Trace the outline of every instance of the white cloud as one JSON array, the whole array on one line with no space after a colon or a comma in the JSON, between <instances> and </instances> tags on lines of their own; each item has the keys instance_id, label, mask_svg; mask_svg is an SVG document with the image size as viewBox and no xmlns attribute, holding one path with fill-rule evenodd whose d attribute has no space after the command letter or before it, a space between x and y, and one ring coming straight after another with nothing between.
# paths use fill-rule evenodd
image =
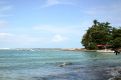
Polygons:
<instances>
[{"instance_id":1,"label":"white cloud","mask_svg":"<svg viewBox=\"0 0 121 80\"><path fill-rule=\"evenodd\" d=\"M17 35L11 38L14 40L10 42L15 43L20 45L24 44L22 45L30 45L44 42L46 40L42 37L36 37L28 35Z\"/></svg>"},{"instance_id":2,"label":"white cloud","mask_svg":"<svg viewBox=\"0 0 121 80\"><path fill-rule=\"evenodd\" d=\"M34 26L33 29L41 32L46 32L56 34L78 34L79 33L81 29L80 30L81 27L77 25L78 26L74 25L76 26L58 26L44 25L37 25L39 26Z\"/></svg>"},{"instance_id":3,"label":"white cloud","mask_svg":"<svg viewBox=\"0 0 121 80\"><path fill-rule=\"evenodd\" d=\"M0 44L4 44L7 45L7 43L10 47L10 45L14 45L20 47L20 46L24 47L27 46L27 47L31 46L32 48L32 45L38 45L39 42L40 46L42 44L47 44L50 39L49 39L45 37L38 37L32 36L28 34L16 34L8 33L2 32L4 33L0 33ZM1 47L2 47L2 46L1 45ZM6 46L5 45L5 47L6 47Z\"/></svg>"},{"instance_id":4,"label":"white cloud","mask_svg":"<svg viewBox=\"0 0 121 80\"><path fill-rule=\"evenodd\" d=\"M1 34L0 32L0 39L3 39L14 36L13 34L9 33L2 32Z\"/></svg>"},{"instance_id":5,"label":"white cloud","mask_svg":"<svg viewBox=\"0 0 121 80\"><path fill-rule=\"evenodd\" d=\"M52 42L57 43L59 43L67 40L67 37L65 37L59 34L57 34L53 36L52 41Z\"/></svg>"},{"instance_id":6,"label":"white cloud","mask_svg":"<svg viewBox=\"0 0 121 80\"><path fill-rule=\"evenodd\" d=\"M2 27L6 27L8 23L6 21L2 20L0 20L0 29Z\"/></svg>"},{"instance_id":7,"label":"white cloud","mask_svg":"<svg viewBox=\"0 0 121 80\"><path fill-rule=\"evenodd\" d=\"M11 16L9 12L13 9L13 6L8 4L4 2L5 3L1 2L3 3L0 3L0 17L6 17Z\"/></svg>"},{"instance_id":8,"label":"white cloud","mask_svg":"<svg viewBox=\"0 0 121 80\"><path fill-rule=\"evenodd\" d=\"M0 8L0 12L2 12L12 10L13 6L9 5L5 5L7 6L1 6Z\"/></svg>"},{"instance_id":9,"label":"white cloud","mask_svg":"<svg viewBox=\"0 0 121 80\"><path fill-rule=\"evenodd\" d=\"M12 44L12 46L21 47L36 47L36 45L39 46L43 47L44 45L44 47L47 46L51 46L53 43L53 46L57 47L55 46L59 45L57 46L62 45L58 43L63 43L63 44L68 41L72 38L76 36L80 35L80 30L79 28L81 27L77 26L73 26L73 28L69 26L70 27L65 26L67 27L63 26L62 27L56 26L42 25L40 26L36 26L31 29L25 28L27 29L28 29L28 30L27 33L23 31L23 33L15 32L11 33L7 32L4 32L0 33L0 44L4 45L1 47L11 47ZM24 29L17 29L21 31ZM30 31L30 33L28 33L28 31Z\"/></svg>"},{"instance_id":10,"label":"white cloud","mask_svg":"<svg viewBox=\"0 0 121 80\"><path fill-rule=\"evenodd\" d=\"M120 26L121 25L120 21L121 23L121 17L120 19L121 13L121 3L119 3L115 2L117 3L112 3L107 5L103 4L105 5L100 5L92 6L88 8L87 7L84 11L83 9L83 12L90 17L92 18L90 19L98 19L102 21L106 21L110 22L110 23L115 25L116 26Z\"/></svg>"},{"instance_id":11,"label":"white cloud","mask_svg":"<svg viewBox=\"0 0 121 80\"><path fill-rule=\"evenodd\" d=\"M72 26L73 25L69 26L57 26L43 25L38 25L40 26L35 26L34 25L33 30L37 30L35 31L38 32L43 35L45 35L50 34L47 36L49 36L48 40L51 39L51 41L56 43L63 42L69 40L71 40L71 38L78 37L79 37L79 40L81 38L87 29L88 28L83 26L85 25L78 26L80 25L76 25Z\"/></svg>"},{"instance_id":12,"label":"white cloud","mask_svg":"<svg viewBox=\"0 0 121 80\"><path fill-rule=\"evenodd\" d=\"M46 7L48 7L60 4L73 5L73 3L72 3L67 0L46 0L45 4L41 7L43 8Z\"/></svg>"},{"instance_id":13,"label":"white cloud","mask_svg":"<svg viewBox=\"0 0 121 80\"><path fill-rule=\"evenodd\" d=\"M47 0L47 5L50 6L55 5L60 3L59 0Z\"/></svg>"},{"instance_id":14,"label":"white cloud","mask_svg":"<svg viewBox=\"0 0 121 80\"><path fill-rule=\"evenodd\" d=\"M105 5L101 6L97 6L91 7L87 9L86 8L84 12L90 15L98 15L105 14L109 15L116 14L121 14L121 4L111 4L113 5L108 5L108 8L106 4L106 7Z\"/></svg>"},{"instance_id":15,"label":"white cloud","mask_svg":"<svg viewBox=\"0 0 121 80\"><path fill-rule=\"evenodd\" d=\"M0 36L11 36L13 34L9 33L0 33Z\"/></svg>"}]
</instances>

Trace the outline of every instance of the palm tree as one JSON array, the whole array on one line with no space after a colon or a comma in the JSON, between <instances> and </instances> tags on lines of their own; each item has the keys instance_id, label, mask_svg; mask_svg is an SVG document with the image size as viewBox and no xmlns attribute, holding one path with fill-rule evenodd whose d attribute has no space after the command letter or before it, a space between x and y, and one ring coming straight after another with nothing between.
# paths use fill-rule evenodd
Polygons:
<instances>
[{"instance_id":1,"label":"palm tree","mask_svg":"<svg viewBox=\"0 0 121 80\"><path fill-rule=\"evenodd\" d=\"M95 27L98 23L98 21L95 19L93 22Z\"/></svg>"},{"instance_id":2,"label":"palm tree","mask_svg":"<svg viewBox=\"0 0 121 80\"><path fill-rule=\"evenodd\" d=\"M84 36L83 35L82 43L85 47L86 48L93 49L97 49L97 46L95 45L100 44L106 44L110 42L110 38L111 34L110 35L110 30L112 27L108 25L111 24L107 22L105 23L101 23L96 20L94 20L93 23L92 27L89 28Z\"/></svg>"}]
</instances>

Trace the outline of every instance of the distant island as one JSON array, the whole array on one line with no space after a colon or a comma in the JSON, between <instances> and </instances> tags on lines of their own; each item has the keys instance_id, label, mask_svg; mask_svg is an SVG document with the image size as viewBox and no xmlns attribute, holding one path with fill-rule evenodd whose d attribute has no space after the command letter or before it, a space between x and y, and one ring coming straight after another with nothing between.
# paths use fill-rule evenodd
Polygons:
<instances>
[{"instance_id":1,"label":"distant island","mask_svg":"<svg viewBox=\"0 0 121 80\"><path fill-rule=\"evenodd\" d=\"M91 50L103 49L107 48L112 49L116 49L121 48L121 27L115 27L111 26L109 22L99 22L96 20L94 20L93 23L94 24L90 27L89 28L83 36L82 40L81 41L82 45L86 48L84 49Z\"/></svg>"}]
</instances>

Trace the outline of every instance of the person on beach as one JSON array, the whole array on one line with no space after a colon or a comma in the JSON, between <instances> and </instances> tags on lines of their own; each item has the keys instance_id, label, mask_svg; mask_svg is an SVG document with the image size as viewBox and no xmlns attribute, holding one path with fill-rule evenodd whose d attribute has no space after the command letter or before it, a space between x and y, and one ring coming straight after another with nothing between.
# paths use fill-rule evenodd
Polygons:
<instances>
[{"instance_id":1,"label":"person on beach","mask_svg":"<svg viewBox=\"0 0 121 80\"><path fill-rule=\"evenodd\" d=\"M117 56L120 52L116 49L115 48L114 53L116 53Z\"/></svg>"}]
</instances>

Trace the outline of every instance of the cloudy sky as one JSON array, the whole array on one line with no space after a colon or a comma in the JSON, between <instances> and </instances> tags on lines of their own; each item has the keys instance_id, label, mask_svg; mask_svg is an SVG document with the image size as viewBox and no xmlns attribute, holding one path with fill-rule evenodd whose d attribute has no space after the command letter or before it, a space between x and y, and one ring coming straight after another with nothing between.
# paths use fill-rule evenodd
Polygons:
<instances>
[{"instance_id":1,"label":"cloudy sky","mask_svg":"<svg viewBox=\"0 0 121 80\"><path fill-rule=\"evenodd\" d=\"M80 43L82 37L86 30L92 25L92 21L95 19L102 22L108 21L109 22L114 26L121 26L121 0L0 0L0 48L64 48L83 47Z\"/></svg>"}]
</instances>

